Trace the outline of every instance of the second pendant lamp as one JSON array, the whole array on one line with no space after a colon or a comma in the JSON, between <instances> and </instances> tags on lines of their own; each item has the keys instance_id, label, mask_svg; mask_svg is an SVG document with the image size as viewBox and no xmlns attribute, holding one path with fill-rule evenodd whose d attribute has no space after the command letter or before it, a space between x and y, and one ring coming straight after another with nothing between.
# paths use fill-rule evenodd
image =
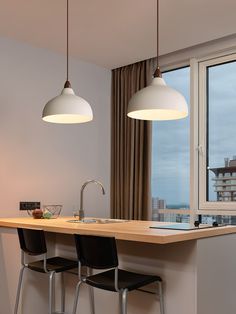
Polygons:
<instances>
[{"instance_id":1,"label":"second pendant lamp","mask_svg":"<svg viewBox=\"0 0 236 314\"><path fill-rule=\"evenodd\" d=\"M69 36L69 0L66 0L67 8L67 60L67 75L65 84L61 94L50 100L44 107L42 115L42 119L47 122L67 124L82 123L90 121L93 119L93 115L92 110L88 102L84 99L78 96L76 96L73 90L69 81Z\"/></svg>"},{"instance_id":2,"label":"second pendant lamp","mask_svg":"<svg viewBox=\"0 0 236 314\"><path fill-rule=\"evenodd\" d=\"M131 118L142 120L149 120L153 121L158 120L172 120L184 118L188 115L188 107L185 99L183 95L174 89L166 85L159 68L159 5L159 1L157 0L157 68L154 75L151 85L142 89L132 96L131 100L129 102L127 115Z\"/></svg>"}]
</instances>

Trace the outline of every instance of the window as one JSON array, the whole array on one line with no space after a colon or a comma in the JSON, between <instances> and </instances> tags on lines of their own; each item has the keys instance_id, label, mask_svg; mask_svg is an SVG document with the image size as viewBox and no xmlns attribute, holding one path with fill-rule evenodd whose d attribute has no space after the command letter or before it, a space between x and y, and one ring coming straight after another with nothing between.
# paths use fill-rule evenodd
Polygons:
<instances>
[{"instance_id":1,"label":"window","mask_svg":"<svg viewBox=\"0 0 236 314\"><path fill-rule=\"evenodd\" d=\"M236 185L234 178L236 170L236 144L234 139L236 138L236 105L235 101L236 97L236 55L230 55L205 61L200 63L199 72L200 87L199 118L199 143L202 149L199 159L199 191L200 209L225 210L236 210L236 205L235 201Z\"/></svg>"},{"instance_id":2,"label":"window","mask_svg":"<svg viewBox=\"0 0 236 314\"><path fill-rule=\"evenodd\" d=\"M210 223L214 221L221 223L227 223L236 224L236 98L236 55L235 50L230 52L204 58L200 60L192 59L189 67L177 68L163 74L167 84L180 91L186 98L190 106L190 87L191 89L191 114L187 119L172 121L163 121L153 122L152 176L152 219L158 220L184 222L188 220L190 211L198 215L202 215L202 221Z\"/></svg>"},{"instance_id":3,"label":"window","mask_svg":"<svg viewBox=\"0 0 236 314\"><path fill-rule=\"evenodd\" d=\"M189 209L190 173L190 117L184 119L172 121L161 121L153 122L152 157L152 220L162 220L164 219L170 221L182 221L183 216L173 214L163 217L164 213L160 215L160 209ZM180 91L185 97L189 105L190 99L189 93L190 85L190 68L187 67L182 68L163 73L163 77L168 85Z\"/></svg>"},{"instance_id":4,"label":"window","mask_svg":"<svg viewBox=\"0 0 236 314\"><path fill-rule=\"evenodd\" d=\"M187 119L172 121L161 121L153 122L152 157L152 220L180 221L187 221L189 217L185 213L189 213L188 209L203 217L204 222L215 221L236 224L236 218L236 107L236 52L227 54L198 60L192 60L189 67L179 68L164 73L163 76L167 84L178 90L186 97L188 104L190 104L190 86L192 91L191 96L192 109L191 114Z\"/></svg>"}]
</instances>

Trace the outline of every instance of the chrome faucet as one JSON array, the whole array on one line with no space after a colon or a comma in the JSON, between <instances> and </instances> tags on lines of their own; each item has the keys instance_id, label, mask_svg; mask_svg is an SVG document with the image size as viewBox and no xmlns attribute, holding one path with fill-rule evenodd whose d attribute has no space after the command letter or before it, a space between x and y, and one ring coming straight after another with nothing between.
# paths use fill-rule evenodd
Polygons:
<instances>
[{"instance_id":1,"label":"chrome faucet","mask_svg":"<svg viewBox=\"0 0 236 314\"><path fill-rule=\"evenodd\" d=\"M96 180L89 180L85 182L82 186L80 192L80 205L79 214L78 212L79 216L78 219L81 220L83 220L85 215L84 216L83 201L83 193L86 186L91 183L95 183L96 185L100 186L101 190L102 190L102 194L105 195L105 190L101 182L100 182ZM78 215L73 215L76 217Z\"/></svg>"}]
</instances>

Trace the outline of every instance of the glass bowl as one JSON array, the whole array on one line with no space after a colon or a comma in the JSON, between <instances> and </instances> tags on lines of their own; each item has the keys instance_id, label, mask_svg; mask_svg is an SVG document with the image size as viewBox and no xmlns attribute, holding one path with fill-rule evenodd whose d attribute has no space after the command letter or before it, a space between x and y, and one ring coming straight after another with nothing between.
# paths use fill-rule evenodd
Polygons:
<instances>
[{"instance_id":1,"label":"glass bowl","mask_svg":"<svg viewBox=\"0 0 236 314\"><path fill-rule=\"evenodd\" d=\"M62 209L62 205L44 205L43 208L43 218L58 218L60 214Z\"/></svg>"}]
</instances>

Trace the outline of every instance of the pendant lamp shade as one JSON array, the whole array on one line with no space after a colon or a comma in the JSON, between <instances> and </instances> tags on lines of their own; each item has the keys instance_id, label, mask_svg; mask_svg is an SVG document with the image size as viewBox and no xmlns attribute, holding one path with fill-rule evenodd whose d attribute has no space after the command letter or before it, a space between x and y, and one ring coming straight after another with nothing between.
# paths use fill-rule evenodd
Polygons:
<instances>
[{"instance_id":1,"label":"pendant lamp shade","mask_svg":"<svg viewBox=\"0 0 236 314\"><path fill-rule=\"evenodd\" d=\"M92 109L87 101L80 97L75 95L68 78L69 76L69 0L66 0L67 9L66 21L67 28L66 29L66 62L66 81L63 89L60 95L59 95L47 102L43 110L42 119L47 122L64 124L68 124L83 123L91 121L93 117Z\"/></svg>"},{"instance_id":2,"label":"pendant lamp shade","mask_svg":"<svg viewBox=\"0 0 236 314\"><path fill-rule=\"evenodd\" d=\"M50 100L44 107L42 115L42 119L47 122L66 124L81 123L88 122L93 119L93 115L92 110L88 102L84 99L76 95L71 87L66 87L62 90L61 94Z\"/></svg>"},{"instance_id":3,"label":"pendant lamp shade","mask_svg":"<svg viewBox=\"0 0 236 314\"><path fill-rule=\"evenodd\" d=\"M166 85L161 73L159 66L159 0L157 0L157 67L151 85L142 89L132 96L129 102L127 113L127 115L131 118L142 120L149 120L153 121L158 120L171 120L180 119L188 116L188 107L185 99L183 95L174 89Z\"/></svg>"},{"instance_id":4,"label":"pendant lamp shade","mask_svg":"<svg viewBox=\"0 0 236 314\"><path fill-rule=\"evenodd\" d=\"M167 86L163 78L159 77L154 77L152 81L151 85L142 89L135 94L134 94L129 103L127 115L131 118L142 120L172 120L184 118L188 115L188 107L185 99L182 94L177 91L171 87Z\"/></svg>"}]
</instances>

